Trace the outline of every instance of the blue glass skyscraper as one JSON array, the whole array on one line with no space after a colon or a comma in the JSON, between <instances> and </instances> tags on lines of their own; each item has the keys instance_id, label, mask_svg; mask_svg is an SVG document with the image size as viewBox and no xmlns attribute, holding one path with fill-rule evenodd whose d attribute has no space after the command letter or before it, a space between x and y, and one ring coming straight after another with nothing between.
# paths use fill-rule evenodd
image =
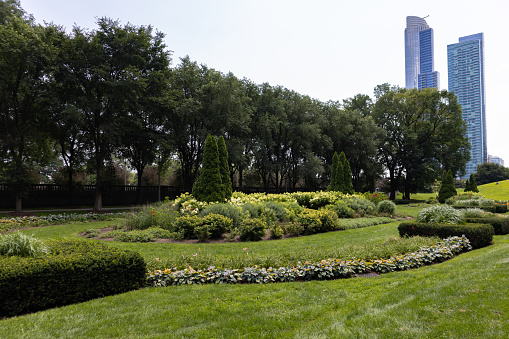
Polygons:
<instances>
[{"instance_id":1,"label":"blue glass skyscraper","mask_svg":"<svg viewBox=\"0 0 509 339\"><path fill-rule=\"evenodd\" d=\"M476 172L477 166L488 161L487 145L486 116L485 80L484 69L484 37L483 33L476 34L459 38L459 43L452 44L447 46L448 64L448 90L455 93L462 108L463 118L466 121L468 138L471 144L471 159L466 166L466 177Z\"/></svg>"},{"instance_id":2,"label":"blue glass skyscraper","mask_svg":"<svg viewBox=\"0 0 509 339\"><path fill-rule=\"evenodd\" d=\"M405 39L405 67L406 89L416 88L420 89L425 88L440 88L439 73L434 70L434 40L433 29L429 27L424 19L416 16L407 16L406 20Z\"/></svg>"}]
</instances>

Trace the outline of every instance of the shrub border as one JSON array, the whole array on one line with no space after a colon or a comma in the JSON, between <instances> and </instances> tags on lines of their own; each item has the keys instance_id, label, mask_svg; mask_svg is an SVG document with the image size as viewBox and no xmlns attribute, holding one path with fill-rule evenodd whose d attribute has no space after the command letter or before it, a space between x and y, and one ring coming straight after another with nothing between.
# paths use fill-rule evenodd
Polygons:
<instances>
[{"instance_id":1,"label":"shrub border","mask_svg":"<svg viewBox=\"0 0 509 339\"><path fill-rule=\"evenodd\" d=\"M406 270L444 261L453 257L453 256L472 249L469 240L463 235L462 237L451 237L444 239L435 245L422 247L419 251L389 258L371 261L361 260L349 260L329 259L318 262L306 262L295 267L261 268L257 266L240 269L225 269L212 266L205 270L195 270L191 267L184 270L158 270L147 273L147 285L156 287L197 284L221 284L226 283L230 284L253 283L263 284L268 283L297 281L326 280L351 277L355 274L370 272L383 273Z\"/></svg>"}]
</instances>

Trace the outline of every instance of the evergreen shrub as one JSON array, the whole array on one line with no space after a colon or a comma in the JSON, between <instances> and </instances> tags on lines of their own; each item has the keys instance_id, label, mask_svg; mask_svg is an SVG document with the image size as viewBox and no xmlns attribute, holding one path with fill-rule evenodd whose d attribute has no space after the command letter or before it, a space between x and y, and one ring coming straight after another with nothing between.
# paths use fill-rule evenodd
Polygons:
<instances>
[{"instance_id":1,"label":"evergreen shrub","mask_svg":"<svg viewBox=\"0 0 509 339\"><path fill-rule=\"evenodd\" d=\"M495 232L492 225L479 223L477 224L468 224L460 225L436 223L408 222L402 222L398 227L398 229L400 236L437 236L443 239L452 236L464 236L469 239L470 243L474 249L488 246L492 242Z\"/></svg>"},{"instance_id":2,"label":"evergreen shrub","mask_svg":"<svg viewBox=\"0 0 509 339\"><path fill-rule=\"evenodd\" d=\"M141 254L85 240L55 240L47 243L50 249L50 255L36 257L0 256L0 298L2 302L0 310L0 316L12 316L85 301L92 299L125 292L143 287L146 282L146 266Z\"/></svg>"},{"instance_id":3,"label":"evergreen shrub","mask_svg":"<svg viewBox=\"0 0 509 339\"><path fill-rule=\"evenodd\" d=\"M264 221L259 219L245 219L241 224L238 230L238 233L240 237L240 240L245 241L259 241L265 234L266 225Z\"/></svg>"},{"instance_id":4,"label":"evergreen shrub","mask_svg":"<svg viewBox=\"0 0 509 339\"><path fill-rule=\"evenodd\" d=\"M509 218L492 216L487 216L489 217L473 217L467 218L465 219L467 223L481 223L488 224L492 225L494 229L495 235L504 235L509 234Z\"/></svg>"},{"instance_id":5,"label":"evergreen shrub","mask_svg":"<svg viewBox=\"0 0 509 339\"><path fill-rule=\"evenodd\" d=\"M391 216L395 214L396 210L396 206L392 201L388 200L384 200L384 201L379 202L377 206L377 212L380 214L386 214Z\"/></svg>"}]
</instances>

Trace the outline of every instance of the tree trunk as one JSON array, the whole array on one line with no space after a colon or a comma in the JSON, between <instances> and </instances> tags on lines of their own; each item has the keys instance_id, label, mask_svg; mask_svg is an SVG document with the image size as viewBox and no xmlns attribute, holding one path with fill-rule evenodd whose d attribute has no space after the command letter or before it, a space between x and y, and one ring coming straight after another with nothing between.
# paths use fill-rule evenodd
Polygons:
<instances>
[{"instance_id":1,"label":"tree trunk","mask_svg":"<svg viewBox=\"0 0 509 339\"><path fill-rule=\"evenodd\" d=\"M22 197L20 195L16 195L15 202L15 211L16 213L20 213L22 210Z\"/></svg>"},{"instance_id":2,"label":"tree trunk","mask_svg":"<svg viewBox=\"0 0 509 339\"><path fill-rule=\"evenodd\" d=\"M141 202L141 192L143 169L137 169L137 178L138 182L137 183L137 187L136 200L137 204L140 204Z\"/></svg>"}]
</instances>

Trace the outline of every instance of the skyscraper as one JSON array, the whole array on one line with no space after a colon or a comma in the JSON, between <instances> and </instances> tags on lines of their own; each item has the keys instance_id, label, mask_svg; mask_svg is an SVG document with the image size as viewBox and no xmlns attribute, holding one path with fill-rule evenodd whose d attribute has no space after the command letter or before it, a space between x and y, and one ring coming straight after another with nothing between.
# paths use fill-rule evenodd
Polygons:
<instances>
[{"instance_id":1,"label":"skyscraper","mask_svg":"<svg viewBox=\"0 0 509 339\"><path fill-rule=\"evenodd\" d=\"M466 166L466 177L476 172L477 166L488 161L487 145L486 116L485 80L484 69L484 33L476 34L459 38L459 43L452 44L447 46L448 64L448 90L454 92L458 99L458 103L461 105L464 119L467 125L467 134L472 147L471 150L471 159Z\"/></svg>"},{"instance_id":2,"label":"skyscraper","mask_svg":"<svg viewBox=\"0 0 509 339\"><path fill-rule=\"evenodd\" d=\"M440 88L439 73L434 70L434 40L433 29L429 27L424 19L416 16L407 16L406 20L405 39L405 67L406 89L416 88L420 89L425 88Z\"/></svg>"}]
</instances>

